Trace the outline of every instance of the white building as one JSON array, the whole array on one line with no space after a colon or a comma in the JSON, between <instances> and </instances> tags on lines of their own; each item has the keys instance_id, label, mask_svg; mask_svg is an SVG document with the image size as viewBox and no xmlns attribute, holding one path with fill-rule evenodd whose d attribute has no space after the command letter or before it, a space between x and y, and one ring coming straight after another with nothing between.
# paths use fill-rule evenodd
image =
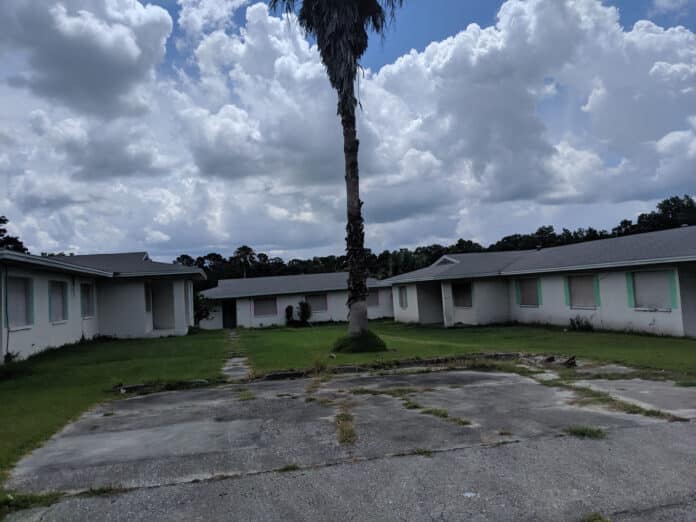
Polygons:
<instances>
[{"instance_id":1,"label":"white building","mask_svg":"<svg viewBox=\"0 0 696 522\"><path fill-rule=\"evenodd\" d=\"M696 226L674 229L528 251L471 253L446 255L429 267L381 281L393 285L395 321L425 324L439 324L447 327L459 325L480 325L511 322L568 325L571 318L582 317L591 323L595 328L679 336L696 336Z\"/></svg>"},{"instance_id":2,"label":"white building","mask_svg":"<svg viewBox=\"0 0 696 522\"><path fill-rule=\"evenodd\" d=\"M132 253L67 256L33 256L0 249L0 353L12 353L24 358L50 347L56 347L101 335L125 338L185 335L193 324L193 279L206 278L202 270L173 264L152 262L145 252Z\"/></svg>"},{"instance_id":3,"label":"white building","mask_svg":"<svg viewBox=\"0 0 696 522\"><path fill-rule=\"evenodd\" d=\"M310 304L312 312L310 322L346 321L348 316L347 297L347 272L266 277L220 280L217 287L202 291L203 296L214 301L215 305L210 317L200 323L200 327L208 329L243 327L264 327L286 324L285 310L289 305L296 309L300 301L306 301ZM368 317L372 319L393 317L391 287L373 279L368 279Z\"/></svg>"}]
</instances>

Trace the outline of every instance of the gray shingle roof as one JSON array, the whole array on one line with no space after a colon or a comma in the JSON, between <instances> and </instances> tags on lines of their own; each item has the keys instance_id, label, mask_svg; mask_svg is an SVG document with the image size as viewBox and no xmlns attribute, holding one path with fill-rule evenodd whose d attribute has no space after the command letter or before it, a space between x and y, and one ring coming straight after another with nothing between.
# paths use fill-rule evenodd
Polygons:
<instances>
[{"instance_id":1,"label":"gray shingle roof","mask_svg":"<svg viewBox=\"0 0 696 522\"><path fill-rule=\"evenodd\" d=\"M174 276L189 276L205 278L205 274L200 268L151 261L146 252L61 256L35 256L0 250L0 259L16 263L40 266L66 272L82 273L107 277L143 277Z\"/></svg>"},{"instance_id":2,"label":"gray shingle roof","mask_svg":"<svg viewBox=\"0 0 696 522\"><path fill-rule=\"evenodd\" d=\"M419 281L518 275L551 272L621 267L690 261L696 261L696 225L666 230L534 250L501 252L490 252L446 255L443 259L450 258L456 262L445 264L439 264L442 259L428 267L384 280L383 283L396 284Z\"/></svg>"},{"instance_id":3,"label":"gray shingle roof","mask_svg":"<svg viewBox=\"0 0 696 522\"><path fill-rule=\"evenodd\" d=\"M415 281L433 280L457 278L470 278L487 277L499 275L504 268L529 251L515 251L511 252L490 252L459 254L448 254L429 267L403 274L384 280L385 283L400 284ZM447 264L438 264L449 258L455 261Z\"/></svg>"},{"instance_id":4,"label":"gray shingle roof","mask_svg":"<svg viewBox=\"0 0 696 522\"><path fill-rule=\"evenodd\" d=\"M292 294L346 290L348 276L346 272L310 274L264 277L225 279L218 281L218 286L201 292L203 296L212 299L222 299L248 297L267 295L275 295ZM390 286L369 277L368 282L368 288L377 288L383 286Z\"/></svg>"}]
</instances>

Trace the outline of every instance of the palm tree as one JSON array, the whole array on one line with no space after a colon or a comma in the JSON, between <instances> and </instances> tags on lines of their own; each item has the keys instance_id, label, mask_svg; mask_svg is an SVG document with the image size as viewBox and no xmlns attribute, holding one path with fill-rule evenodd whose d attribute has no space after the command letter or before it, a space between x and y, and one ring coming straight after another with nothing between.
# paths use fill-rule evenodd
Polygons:
<instances>
[{"instance_id":1,"label":"palm tree","mask_svg":"<svg viewBox=\"0 0 696 522\"><path fill-rule=\"evenodd\" d=\"M283 6L288 13L297 11L298 22L306 33L316 38L318 48L331 84L338 94L338 114L343 128L346 193L347 199L346 249L349 272L348 283L349 336L359 336L367 333L367 283L366 255L364 247L364 229L359 191L358 144L356 128L356 108L355 83L360 59L368 47L368 31L383 35L386 28L387 16L393 17L396 8L402 6L403 0L269 0L271 10Z\"/></svg>"}]
</instances>

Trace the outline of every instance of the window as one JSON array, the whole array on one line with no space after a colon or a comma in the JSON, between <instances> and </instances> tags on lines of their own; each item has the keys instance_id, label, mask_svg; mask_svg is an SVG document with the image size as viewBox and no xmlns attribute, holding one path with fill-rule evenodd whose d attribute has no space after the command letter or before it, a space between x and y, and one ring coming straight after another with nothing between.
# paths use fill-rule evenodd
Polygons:
<instances>
[{"instance_id":1,"label":"window","mask_svg":"<svg viewBox=\"0 0 696 522\"><path fill-rule=\"evenodd\" d=\"M673 299L672 290L674 273L669 271L647 271L633 273L633 284L634 304L635 308L658 310L670 310L676 306L676 294Z\"/></svg>"},{"instance_id":2,"label":"window","mask_svg":"<svg viewBox=\"0 0 696 522\"><path fill-rule=\"evenodd\" d=\"M403 286L398 288L398 293L399 305L401 309L404 309L408 308L408 291L407 287Z\"/></svg>"},{"instance_id":3,"label":"window","mask_svg":"<svg viewBox=\"0 0 696 522\"><path fill-rule=\"evenodd\" d=\"M470 282L457 282L452 284L453 301L455 307L464 308L472 308L472 286Z\"/></svg>"},{"instance_id":4,"label":"window","mask_svg":"<svg viewBox=\"0 0 696 522\"><path fill-rule=\"evenodd\" d=\"M277 315L276 297L270 297L268 298L256 298L253 300L254 308L254 316L268 316Z\"/></svg>"},{"instance_id":5,"label":"window","mask_svg":"<svg viewBox=\"0 0 696 522\"><path fill-rule=\"evenodd\" d=\"M378 307L379 305L379 291L377 290L369 290L367 297L367 306L370 307Z\"/></svg>"},{"instance_id":6,"label":"window","mask_svg":"<svg viewBox=\"0 0 696 522\"><path fill-rule=\"evenodd\" d=\"M152 290L151 285L149 282L145 282L144 286L145 308L146 312L151 312L152 310Z\"/></svg>"},{"instance_id":7,"label":"window","mask_svg":"<svg viewBox=\"0 0 696 522\"><path fill-rule=\"evenodd\" d=\"M306 302L310 305L312 312L324 312L328 310L327 298L327 294L314 294L312 295L307 295L305 298Z\"/></svg>"},{"instance_id":8,"label":"window","mask_svg":"<svg viewBox=\"0 0 696 522\"><path fill-rule=\"evenodd\" d=\"M83 283L80 285L81 305L81 315L83 318L92 317L95 315L94 297L94 288L92 284L87 283Z\"/></svg>"},{"instance_id":9,"label":"window","mask_svg":"<svg viewBox=\"0 0 696 522\"><path fill-rule=\"evenodd\" d=\"M60 281L49 281L49 321L53 323L57 322L66 321L68 318L68 302L67 283Z\"/></svg>"},{"instance_id":10,"label":"window","mask_svg":"<svg viewBox=\"0 0 696 522\"><path fill-rule=\"evenodd\" d=\"M7 277L7 311L10 328L23 327L33 324L33 284L31 279L22 277Z\"/></svg>"},{"instance_id":11,"label":"window","mask_svg":"<svg viewBox=\"0 0 696 522\"><path fill-rule=\"evenodd\" d=\"M540 282L538 278L526 278L518 280L517 284L518 300L519 305L522 306L538 307L540 304Z\"/></svg>"},{"instance_id":12,"label":"window","mask_svg":"<svg viewBox=\"0 0 696 522\"><path fill-rule=\"evenodd\" d=\"M592 275L584 275L582 276L571 276L567 278L567 290L568 294L567 299L569 305L573 308L597 308L598 302L596 288L596 278Z\"/></svg>"}]
</instances>

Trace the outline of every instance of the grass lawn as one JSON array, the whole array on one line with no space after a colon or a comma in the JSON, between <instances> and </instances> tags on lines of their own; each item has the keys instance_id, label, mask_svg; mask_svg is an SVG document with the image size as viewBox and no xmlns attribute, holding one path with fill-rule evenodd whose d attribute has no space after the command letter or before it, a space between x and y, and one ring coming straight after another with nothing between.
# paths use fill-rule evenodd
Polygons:
<instances>
[{"instance_id":1,"label":"grass lawn","mask_svg":"<svg viewBox=\"0 0 696 522\"><path fill-rule=\"evenodd\" d=\"M696 376L696 340L620 333L592 332L566 332L557 328L521 326L476 327L453 329L407 325L384 321L371 322L371 328L385 340L390 351L376 354L338 354L334 360L327 358L334 340L346 333L346 325L341 324L300 329L283 328L260 330L239 330L241 346L249 355L255 371L260 374L275 370L310 368L318 358L331 366L351 363L362 363L419 357L446 356L483 352L519 352L564 354L610 362L618 362L637 367L670 370L686 376Z\"/></svg>"},{"instance_id":2,"label":"grass lawn","mask_svg":"<svg viewBox=\"0 0 696 522\"><path fill-rule=\"evenodd\" d=\"M13 464L24 454L36 447L95 403L117 397L110 389L117 384L141 383L155 381L175 381L218 377L226 354L231 350L225 332L215 331L180 337L140 340L95 341L48 351L16 364L18 375L11 378L0 378L0 484Z\"/></svg>"}]
</instances>

